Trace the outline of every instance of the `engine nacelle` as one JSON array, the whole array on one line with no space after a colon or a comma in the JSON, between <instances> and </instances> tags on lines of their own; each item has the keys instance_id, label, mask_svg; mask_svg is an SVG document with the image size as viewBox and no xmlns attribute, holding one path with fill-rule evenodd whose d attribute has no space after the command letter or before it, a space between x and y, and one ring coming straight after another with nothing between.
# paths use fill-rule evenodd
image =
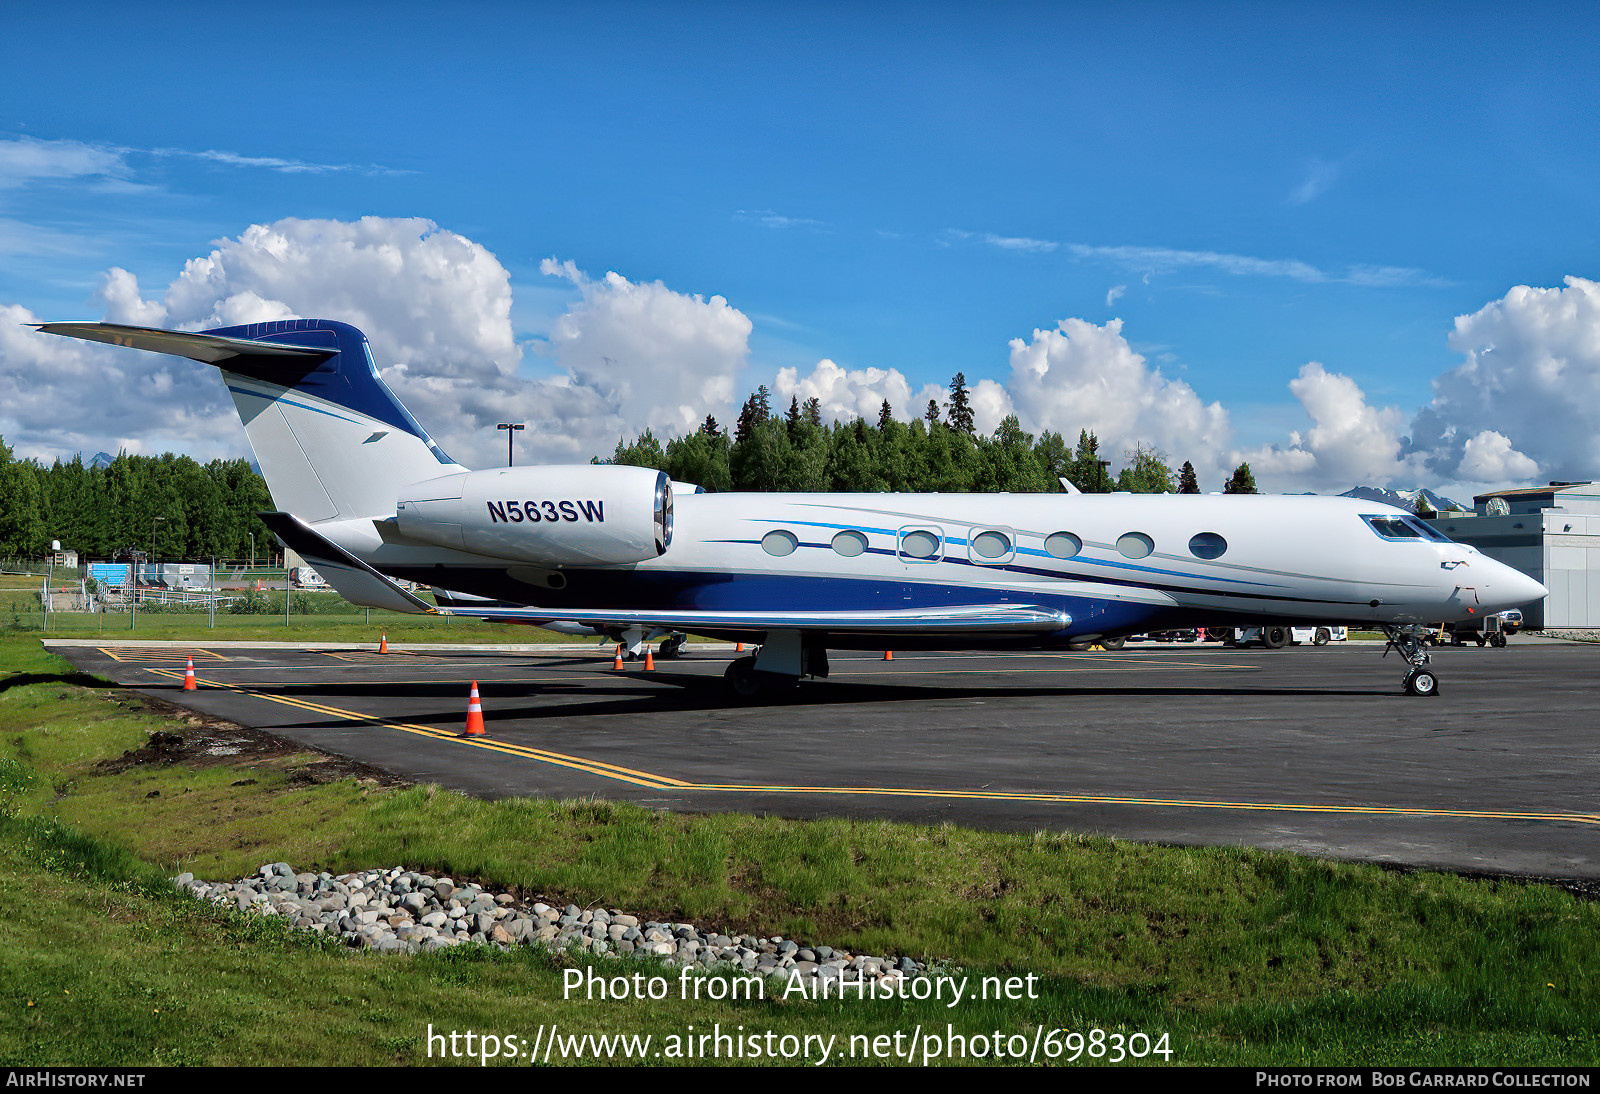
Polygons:
<instances>
[{"instance_id":1,"label":"engine nacelle","mask_svg":"<svg viewBox=\"0 0 1600 1094\"><path fill-rule=\"evenodd\" d=\"M408 538L483 555L551 567L617 565L644 562L665 553L672 536L672 486L667 474L653 469L610 465L539 465L461 473L425 481L401 490L396 519L400 532Z\"/></svg>"}]
</instances>

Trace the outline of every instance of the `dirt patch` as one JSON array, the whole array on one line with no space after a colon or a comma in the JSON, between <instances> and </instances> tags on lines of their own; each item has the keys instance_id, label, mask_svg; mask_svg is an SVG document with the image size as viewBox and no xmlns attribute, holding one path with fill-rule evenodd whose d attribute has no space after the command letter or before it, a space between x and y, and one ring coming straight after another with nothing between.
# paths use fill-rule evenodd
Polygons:
<instances>
[{"instance_id":1,"label":"dirt patch","mask_svg":"<svg viewBox=\"0 0 1600 1094\"><path fill-rule=\"evenodd\" d=\"M153 732L145 745L95 765L98 771L114 775L145 765L168 766L178 764L199 768L221 765L245 766L296 755L308 756L308 761L290 773L291 782L320 785L350 778L365 780L371 785L386 787L410 786L411 782L387 771L257 729L251 728L200 712L193 711L152 696L141 696L141 705L170 722L169 728Z\"/></svg>"}]
</instances>

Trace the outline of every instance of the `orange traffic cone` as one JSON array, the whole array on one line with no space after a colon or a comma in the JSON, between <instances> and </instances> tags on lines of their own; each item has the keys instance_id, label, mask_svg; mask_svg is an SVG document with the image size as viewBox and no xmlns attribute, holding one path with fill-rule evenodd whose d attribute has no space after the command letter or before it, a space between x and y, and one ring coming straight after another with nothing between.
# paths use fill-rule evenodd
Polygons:
<instances>
[{"instance_id":1,"label":"orange traffic cone","mask_svg":"<svg viewBox=\"0 0 1600 1094\"><path fill-rule=\"evenodd\" d=\"M612 668L615 671L624 671L623 652L623 647L620 642L617 646Z\"/></svg>"},{"instance_id":2,"label":"orange traffic cone","mask_svg":"<svg viewBox=\"0 0 1600 1094\"><path fill-rule=\"evenodd\" d=\"M651 648L647 646L646 649L645 663L644 667L645 671L653 671L655 667L653 657L653 652Z\"/></svg>"},{"instance_id":3,"label":"orange traffic cone","mask_svg":"<svg viewBox=\"0 0 1600 1094\"><path fill-rule=\"evenodd\" d=\"M188 691L192 691L197 690L197 686L192 655L190 655L187 660L183 690Z\"/></svg>"},{"instance_id":4,"label":"orange traffic cone","mask_svg":"<svg viewBox=\"0 0 1600 1094\"><path fill-rule=\"evenodd\" d=\"M885 661L893 661L894 657L892 651L885 651L882 660Z\"/></svg>"},{"instance_id":5,"label":"orange traffic cone","mask_svg":"<svg viewBox=\"0 0 1600 1094\"><path fill-rule=\"evenodd\" d=\"M461 736L468 737L487 735L483 717L477 682L473 681L471 687L466 724L465 728Z\"/></svg>"},{"instance_id":6,"label":"orange traffic cone","mask_svg":"<svg viewBox=\"0 0 1600 1094\"><path fill-rule=\"evenodd\" d=\"M386 634L382 634L378 651L379 654L387 654L387 647Z\"/></svg>"},{"instance_id":7,"label":"orange traffic cone","mask_svg":"<svg viewBox=\"0 0 1600 1094\"><path fill-rule=\"evenodd\" d=\"M735 652L743 652L744 646L742 642L736 642Z\"/></svg>"}]
</instances>

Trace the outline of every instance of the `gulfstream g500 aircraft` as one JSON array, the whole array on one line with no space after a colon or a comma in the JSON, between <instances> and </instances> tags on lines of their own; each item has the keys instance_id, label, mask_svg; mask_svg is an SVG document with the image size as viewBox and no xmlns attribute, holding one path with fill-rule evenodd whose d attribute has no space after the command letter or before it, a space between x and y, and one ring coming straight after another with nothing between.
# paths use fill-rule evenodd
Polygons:
<instances>
[{"instance_id":1,"label":"gulfstream g500 aircraft","mask_svg":"<svg viewBox=\"0 0 1600 1094\"><path fill-rule=\"evenodd\" d=\"M350 602L408 612L454 614L521 623L567 620L619 635L633 628L683 629L760 644L759 654L732 662L728 681L742 695L827 673L827 649L1059 647L1132 633L1192 626L1322 621L1384 629L1408 660L1407 692L1433 695L1438 682L1410 625L1469 619L1544 597L1545 587L1393 507L1340 497L1029 494L706 494L678 488L659 471L626 466L550 465L472 471L451 461L379 378L362 332L333 320L289 320L190 333L99 323L44 323L50 333L193 358L220 368L279 511L263 519ZM393 577L429 584L440 592L438 608L399 588Z\"/></svg>"}]
</instances>

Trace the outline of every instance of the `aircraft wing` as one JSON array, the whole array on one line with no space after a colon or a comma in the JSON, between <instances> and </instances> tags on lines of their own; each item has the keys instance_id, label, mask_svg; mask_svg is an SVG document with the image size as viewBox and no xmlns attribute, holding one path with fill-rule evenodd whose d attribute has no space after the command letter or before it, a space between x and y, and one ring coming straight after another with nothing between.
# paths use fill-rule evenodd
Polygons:
<instances>
[{"instance_id":1,"label":"aircraft wing","mask_svg":"<svg viewBox=\"0 0 1600 1094\"><path fill-rule=\"evenodd\" d=\"M897 609L872 612L660 610L585 609L454 605L448 613L511 622L539 623L552 620L622 626L657 626L682 630L701 628L741 630L814 629L868 633L913 631L928 633L992 632L1049 633L1068 627L1072 617L1055 609L1037 606L1003 604L962 606L934 609Z\"/></svg>"},{"instance_id":2,"label":"aircraft wing","mask_svg":"<svg viewBox=\"0 0 1600 1094\"><path fill-rule=\"evenodd\" d=\"M352 554L328 540L292 514L280 513L260 513L262 521L286 547L297 552L345 599L354 604L407 613L447 614L399 586Z\"/></svg>"},{"instance_id":3,"label":"aircraft wing","mask_svg":"<svg viewBox=\"0 0 1600 1094\"><path fill-rule=\"evenodd\" d=\"M1030 605L999 604L874 611L747 611L590 609L508 606L488 600L478 604L460 594L444 594L449 606L429 605L289 513L263 513L260 518L285 546L302 555L347 601L401 612L464 616L496 621L537 624L554 621L623 626L643 625L682 629L704 628L741 630L818 629L864 633L913 631L924 633L997 632L1050 633L1071 625L1071 616L1056 609Z\"/></svg>"},{"instance_id":4,"label":"aircraft wing","mask_svg":"<svg viewBox=\"0 0 1600 1094\"><path fill-rule=\"evenodd\" d=\"M283 345L275 343L197 333L97 322L57 322L32 325L41 332L184 357L210 364L219 364L236 357L262 357L299 358L318 361L332 357L338 350Z\"/></svg>"}]
</instances>

